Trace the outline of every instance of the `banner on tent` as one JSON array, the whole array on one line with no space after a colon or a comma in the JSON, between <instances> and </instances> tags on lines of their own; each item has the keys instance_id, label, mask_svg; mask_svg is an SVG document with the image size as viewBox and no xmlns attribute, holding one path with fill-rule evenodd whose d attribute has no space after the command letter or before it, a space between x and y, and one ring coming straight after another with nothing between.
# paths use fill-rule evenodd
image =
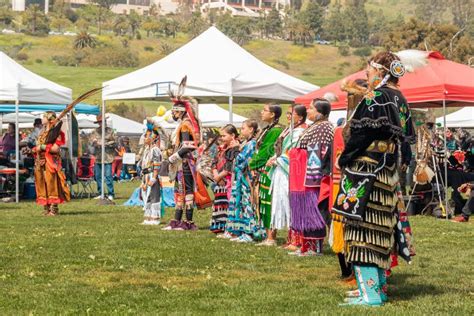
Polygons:
<instances>
[{"instance_id":1,"label":"banner on tent","mask_svg":"<svg viewBox=\"0 0 474 316\"><path fill-rule=\"evenodd\" d=\"M159 82L151 84L156 86L156 96L161 96L168 95L168 94L171 89L171 85L176 83L169 81L165 82Z\"/></svg>"}]
</instances>

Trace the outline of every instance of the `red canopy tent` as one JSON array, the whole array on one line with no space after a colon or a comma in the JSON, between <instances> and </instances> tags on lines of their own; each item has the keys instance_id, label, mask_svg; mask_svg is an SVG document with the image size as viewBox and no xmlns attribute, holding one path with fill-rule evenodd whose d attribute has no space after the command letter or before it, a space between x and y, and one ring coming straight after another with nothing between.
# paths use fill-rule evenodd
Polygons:
<instances>
[{"instance_id":1,"label":"red canopy tent","mask_svg":"<svg viewBox=\"0 0 474 316\"><path fill-rule=\"evenodd\" d=\"M446 105L451 107L464 106L468 103L474 103L474 68L445 59L439 52L429 52L427 57L428 62L426 66L416 69L413 73L408 73L400 79L400 88L403 94L412 107L442 107L444 101ZM340 87L343 80L352 80L360 78L366 78L364 69L345 78L328 85L320 89L295 99L296 103L308 105L314 98L323 97L325 93L332 92L338 96L339 101L332 103L332 110L341 110L346 108L347 102L347 96L345 92L341 91Z\"/></svg>"}]
</instances>

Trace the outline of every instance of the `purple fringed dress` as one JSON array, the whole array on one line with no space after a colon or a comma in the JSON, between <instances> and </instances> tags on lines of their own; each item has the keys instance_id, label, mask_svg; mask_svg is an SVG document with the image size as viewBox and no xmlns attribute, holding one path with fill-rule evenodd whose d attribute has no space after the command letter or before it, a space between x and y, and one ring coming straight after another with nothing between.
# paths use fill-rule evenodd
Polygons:
<instances>
[{"instance_id":1,"label":"purple fringed dress","mask_svg":"<svg viewBox=\"0 0 474 316\"><path fill-rule=\"evenodd\" d=\"M326 235L326 223L318 207L320 186L323 176L328 175L330 168L331 144L333 140L333 128L331 123L327 121L319 121L310 126L301 136L298 142L297 147L289 152L290 164L290 191L291 223L291 230L302 233L304 237L301 253L311 250L322 254L322 243Z\"/></svg>"}]
</instances>

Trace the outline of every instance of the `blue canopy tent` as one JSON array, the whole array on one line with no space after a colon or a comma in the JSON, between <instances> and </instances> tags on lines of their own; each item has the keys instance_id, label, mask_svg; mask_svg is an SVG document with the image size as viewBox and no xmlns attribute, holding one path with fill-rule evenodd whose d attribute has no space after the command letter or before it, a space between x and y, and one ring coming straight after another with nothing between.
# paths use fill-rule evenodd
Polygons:
<instances>
[{"instance_id":1,"label":"blue canopy tent","mask_svg":"<svg viewBox=\"0 0 474 316\"><path fill-rule=\"evenodd\" d=\"M65 109L66 105L58 104L19 104L19 112L36 112L49 111L60 112ZM95 115L99 114L100 110L98 106L88 104L84 103L79 103L74 107L74 111L79 114L95 114ZM0 113L15 113L15 104L0 104Z\"/></svg>"}]
</instances>

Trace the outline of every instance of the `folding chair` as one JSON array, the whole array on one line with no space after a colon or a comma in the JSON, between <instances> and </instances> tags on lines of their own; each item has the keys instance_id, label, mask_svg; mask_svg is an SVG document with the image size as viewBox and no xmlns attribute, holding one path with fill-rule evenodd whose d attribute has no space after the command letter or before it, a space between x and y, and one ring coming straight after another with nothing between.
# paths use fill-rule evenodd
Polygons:
<instances>
[{"instance_id":1,"label":"folding chair","mask_svg":"<svg viewBox=\"0 0 474 316\"><path fill-rule=\"evenodd\" d=\"M77 179L79 183L79 191L77 195L78 198L82 198L84 196L88 196L90 199L94 195L94 191L93 184L95 182L94 178L94 174L95 156L83 156L78 159L77 164Z\"/></svg>"}]
</instances>

